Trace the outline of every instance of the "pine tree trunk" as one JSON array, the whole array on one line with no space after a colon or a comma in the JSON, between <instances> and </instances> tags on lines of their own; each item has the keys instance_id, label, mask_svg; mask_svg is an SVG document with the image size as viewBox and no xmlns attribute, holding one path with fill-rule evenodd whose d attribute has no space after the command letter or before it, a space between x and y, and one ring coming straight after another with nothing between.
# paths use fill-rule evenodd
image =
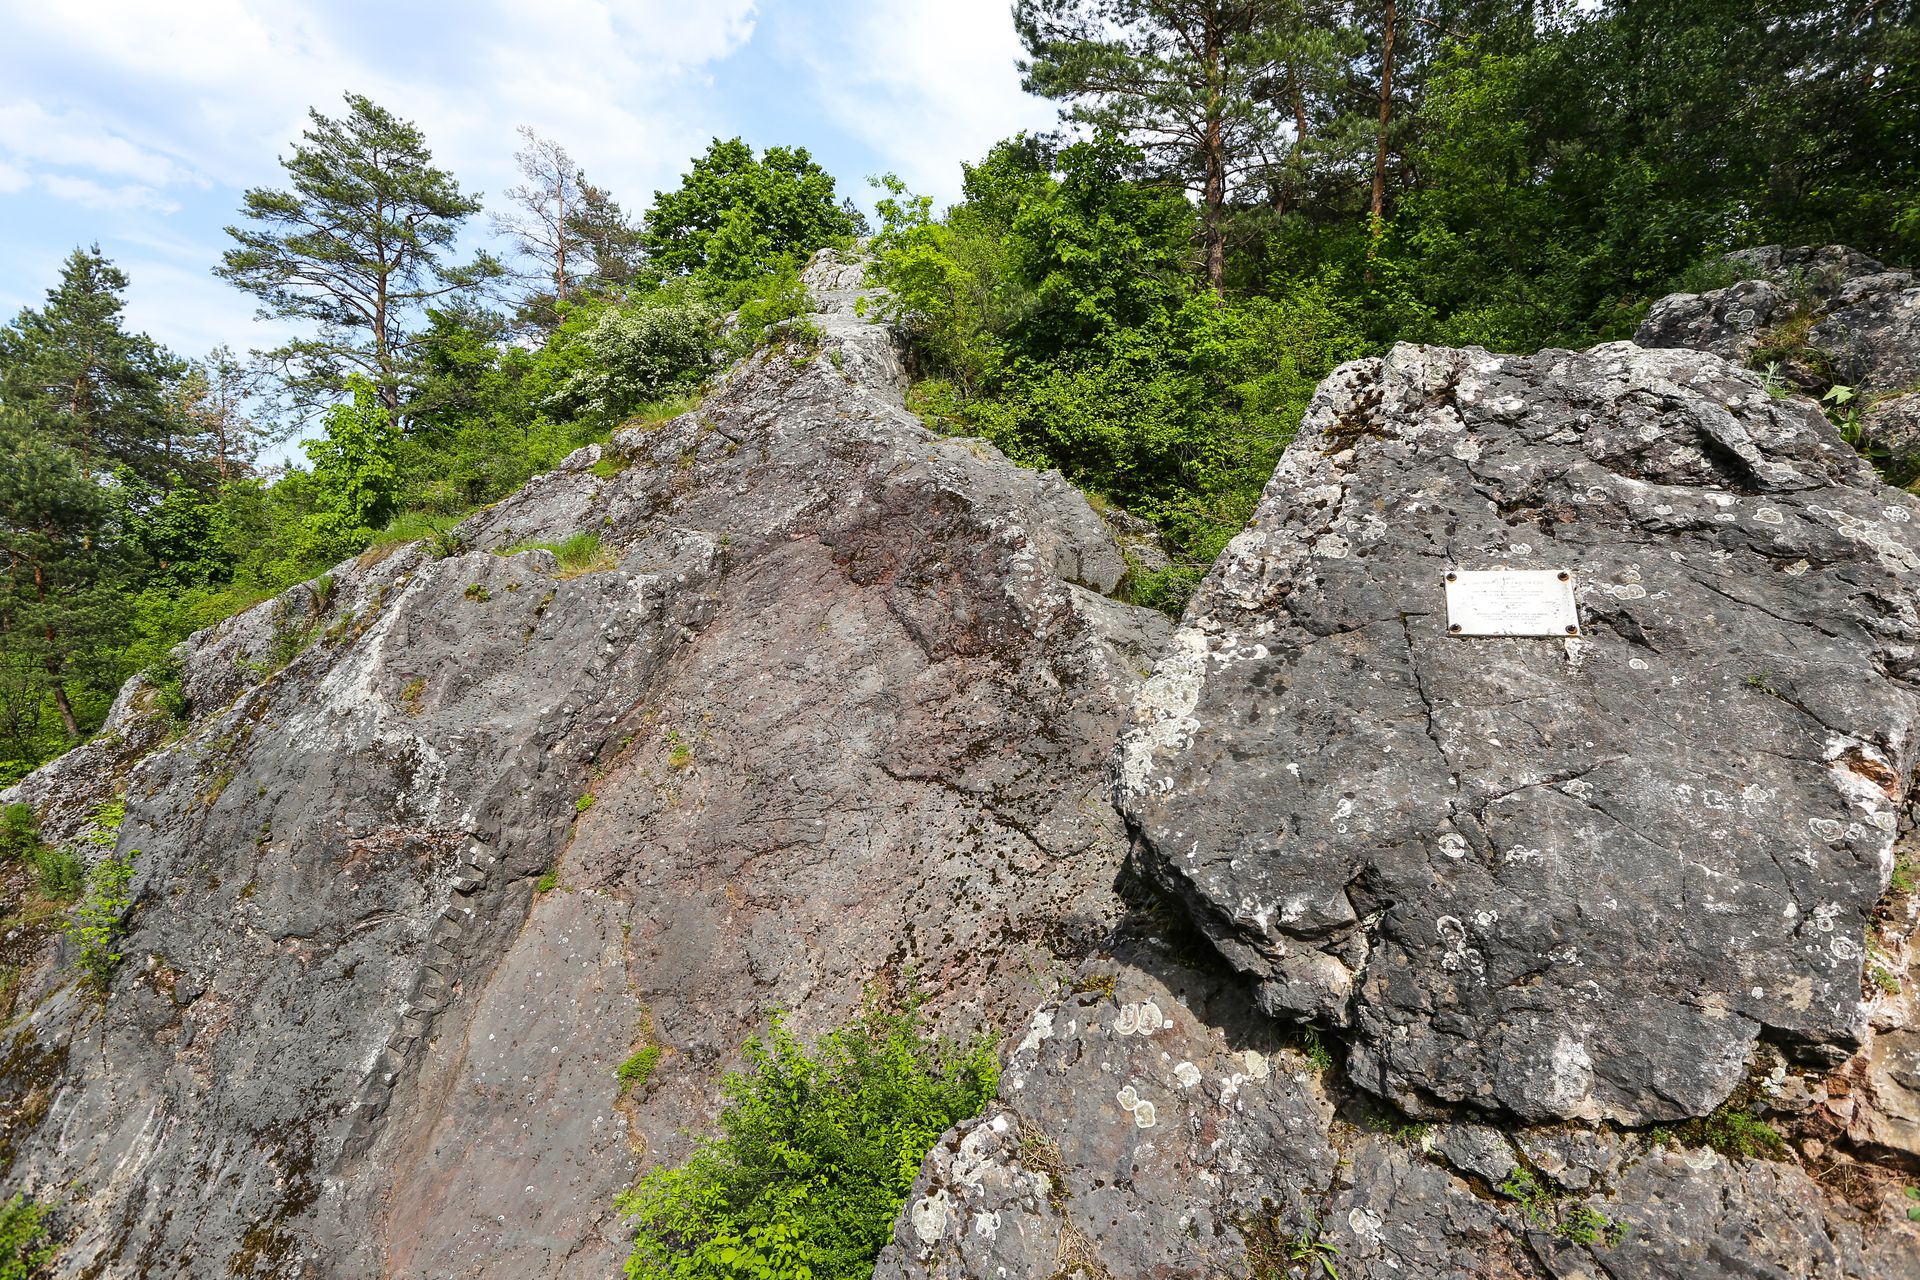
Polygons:
<instances>
[{"instance_id":1,"label":"pine tree trunk","mask_svg":"<svg viewBox=\"0 0 1920 1280\"><path fill-rule=\"evenodd\" d=\"M81 735L77 719L61 681L56 678L51 682L51 691L58 710L68 742L77 742Z\"/></svg>"},{"instance_id":2,"label":"pine tree trunk","mask_svg":"<svg viewBox=\"0 0 1920 1280\"><path fill-rule=\"evenodd\" d=\"M1207 26L1205 48L1209 81L1205 139L1206 178L1203 199L1204 239L1209 284L1216 295L1224 295L1224 242L1225 162L1222 124L1223 36L1216 22L1210 19Z\"/></svg>"},{"instance_id":3,"label":"pine tree trunk","mask_svg":"<svg viewBox=\"0 0 1920 1280\"><path fill-rule=\"evenodd\" d=\"M1396 0L1385 0L1383 55L1379 99L1379 114L1371 202L1371 216L1376 226L1384 216L1384 198L1396 26Z\"/></svg>"}]
</instances>

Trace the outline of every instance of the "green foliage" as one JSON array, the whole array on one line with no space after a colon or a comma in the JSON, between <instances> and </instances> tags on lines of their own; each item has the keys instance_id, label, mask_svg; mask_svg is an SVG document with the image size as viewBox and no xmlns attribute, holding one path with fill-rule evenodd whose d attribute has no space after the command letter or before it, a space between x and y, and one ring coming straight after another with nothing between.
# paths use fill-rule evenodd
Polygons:
<instances>
[{"instance_id":1,"label":"green foliage","mask_svg":"<svg viewBox=\"0 0 1920 1280\"><path fill-rule=\"evenodd\" d=\"M802 260L816 249L852 236L856 229L853 213L836 203L834 181L803 148L770 147L756 157L751 147L736 137L726 141L714 139L705 154L695 159L676 190L657 193L645 217L643 237L654 266L671 273L698 274L722 287L750 282L786 263Z\"/></svg>"},{"instance_id":2,"label":"green foliage","mask_svg":"<svg viewBox=\"0 0 1920 1280\"><path fill-rule=\"evenodd\" d=\"M643 1089L651 1078L664 1052L659 1045L647 1045L622 1062L615 1071L621 1094L635 1090Z\"/></svg>"},{"instance_id":3,"label":"green foliage","mask_svg":"<svg viewBox=\"0 0 1920 1280\"><path fill-rule=\"evenodd\" d=\"M507 548L500 554L511 555L530 550L546 550L552 553L558 562L559 577L565 579L612 568L617 562L612 550L604 546L597 534L585 531L571 535L560 542L524 543Z\"/></svg>"},{"instance_id":4,"label":"green foliage","mask_svg":"<svg viewBox=\"0 0 1920 1280\"><path fill-rule=\"evenodd\" d=\"M596 797L590 792L579 796L574 804L576 814L584 814L593 807L596 802Z\"/></svg>"},{"instance_id":5,"label":"green foliage","mask_svg":"<svg viewBox=\"0 0 1920 1280\"><path fill-rule=\"evenodd\" d=\"M1743 1090L1706 1117L1678 1126L1675 1131L1676 1136L1687 1143L1706 1146L1732 1159L1753 1159L1784 1160L1789 1155L1785 1140L1780 1133L1758 1115L1741 1097L1747 1091Z\"/></svg>"},{"instance_id":6,"label":"green foliage","mask_svg":"<svg viewBox=\"0 0 1920 1280\"><path fill-rule=\"evenodd\" d=\"M130 891L133 875L132 862L140 851L132 850L124 859L110 856L98 863L87 878L85 893L71 910L61 929L75 943L79 968L98 992L104 994L123 956L118 949L126 931L126 915L132 904Z\"/></svg>"},{"instance_id":7,"label":"green foliage","mask_svg":"<svg viewBox=\"0 0 1920 1280\"><path fill-rule=\"evenodd\" d=\"M1517 1166L1497 1188L1500 1192L1516 1201L1523 1215L1534 1226L1578 1244L1615 1247L1624 1240L1628 1229L1585 1205L1568 1205L1564 1194L1537 1177L1525 1167Z\"/></svg>"},{"instance_id":8,"label":"green foliage","mask_svg":"<svg viewBox=\"0 0 1920 1280\"><path fill-rule=\"evenodd\" d=\"M559 883L557 869L549 869L536 880L533 890L538 894L543 894L549 892L558 887Z\"/></svg>"},{"instance_id":9,"label":"green foliage","mask_svg":"<svg viewBox=\"0 0 1920 1280\"><path fill-rule=\"evenodd\" d=\"M323 416L324 437L301 445L313 463L311 483L313 508L305 521L303 552L308 559L327 560L350 554L373 539L373 530L386 524L393 514L399 489L398 455L401 437L390 412L376 402L375 387L364 378L355 377L349 384L352 402L333 406Z\"/></svg>"},{"instance_id":10,"label":"green foliage","mask_svg":"<svg viewBox=\"0 0 1920 1280\"><path fill-rule=\"evenodd\" d=\"M124 821L126 806L123 798L116 797L101 802L95 806L90 815L91 830L85 838L97 847L112 848L117 841L120 829Z\"/></svg>"},{"instance_id":11,"label":"green foliage","mask_svg":"<svg viewBox=\"0 0 1920 1280\"><path fill-rule=\"evenodd\" d=\"M808 351L818 345L820 331L810 318L812 306L796 268L789 262L755 281L749 291L740 299L728 348L736 355L743 355L768 345L792 343Z\"/></svg>"},{"instance_id":12,"label":"green foliage","mask_svg":"<svg viewBox=\"0 0 1920 1280\"><path fill-rule=\"evenodd\" d=\"M53 1211L52 1207L29 1199L22 1193L17 1193L0 1207L0 1280L34 1280L46 1274L45 1268L59 1252L59 1243L53 1232L49 1218Z\"/></svg>"},{"instance_id":13,"label":"green foliage","mask_svg":"<svg viewBox=\"0 0 1920 1280\"><path fill-rule=\"evenodd\" d=\"M121 465L146 484L166 484L179 471L203 472L204 459L186 456L176 447L181 425L166 403L166 384L185 373L185 366L146 335L125 332L122 315L129 277L104 257L96 246L76 250L65 260L59 285L49 291L42 309L24 309L10 325L0 329L0 403L32 420L45 432L49 444L74 452L84 470L105 472Z\"/></svg>"},{"instance_id":14,"label":"green foliage","mask_svg":"<svg viewBox=\"0 0 1920 1280\"><path fill-rule=\"evenodd\" d=\"M85 865L75 851L62 847L37 845L30 853L40 891L47 897L56 901L69 902L79 896L85 879Z\"/></svg>"},{"instance_id":15,"label":"green foliage","mask_svg":"<svg viewBox=\"0 0 1920 1280\"><path fill-rule=\"evenodd\" d=\"M283 163L290 185L285 189L254 188L245 193L242 211L249 225L227 228L236 245L225 252L216 274L255 296L270 315L316 324L313 335L288 342L267 355L283 372L283 386L298 404L324 404L353 373L369 381L381 409L398 411L409 357L420 338L407 327L421 309L459 295L503 274L500 264L484 253L462 266L445 263L464 220L481 207L448 173L435 167L421 131L361 95L348 93L345 113L334 119L310 109L310 124Z\"/></svg>"},{"instance_id":16,"label":"green foliage","mask_svg":"<svg viewBox=\"0 0 1920 1280\"><path fill-rule=\"evenodd\" d=\"M979 1110L995 1090L996 1070L990 1045L983 1042L968 1049L927 1040L916 1007L892 1013L870 1000L855 1021L826 1035L811 1052L775 1017L767 1037L748 1041L745 1070L726 1077L719 1135L703 1142L682 1166L651 1171L617 1203L634 1221L635 1244L624 1271L629 1280L702 1280L741 1277L783 1277L840 1280L868 1276L926 1152L944 1129Z\"/></svg>"},{"instance_id":17,"label":"green foliage","mask_svg":"<svg viewBox=\"0 0 1920 1280\"><path fill-rule=\"evenodd\" d=\"M0 858L11 860L29 857L39 848L37 819L31 806L23 802L13 802L0 809Z\"/></svg>"},{"instance_id":18,"label":"green foliage","mask_svg":"<svg viewBox=\"0 0 1920 1280\"><path fill-rule=\"evenodd\" d=\"M547 403L576 418L588 418L613 427L644 406L698 385L709 374L719 344L715 335L719 312L694 289L683 282L628 304L605 309L581 338L585 359Z\"/></svg>"}]
</instances>

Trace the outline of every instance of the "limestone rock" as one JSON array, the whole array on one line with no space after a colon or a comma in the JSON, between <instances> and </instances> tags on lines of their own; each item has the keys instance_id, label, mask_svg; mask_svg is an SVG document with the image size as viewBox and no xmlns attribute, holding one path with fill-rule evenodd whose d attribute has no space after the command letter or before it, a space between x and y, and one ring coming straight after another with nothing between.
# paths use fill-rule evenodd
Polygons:
<instances>
[{"instance_id":1,"label":"limestone rock","mask_svg":"<svg viewBox=\"0 0 1920 1280\"><path fill-rule=\"evenodd\" d=\"M928 1158L875 1270L876 1280L998 1280L1002 1277L1156 1277L1160 1280L1249 1280L1333 1272L1346 1280L1713 1278L1912 1277L1920 1260L1920 1232L1883 1206L1877 1217L1829 1200L1799 1165L1727 1159L1714 1152L1591 1130L1525 1129L1507 1133L1482 1125L1406 1126L1353 1095L1296 1048L1275 1047L1273 1024L1249 1007L1233 974L1192 969L1131 923L1081 970L1075 991L1041 1007L1008 1063L997 1100L984 1115L947 1133Z\"/></svg>"},{"instance_id":2,"label":"limestone rock","mask_svg":"<svg viewBox=\"0 0 1920 1280\"><path fill-rule=\"evenodd\" d=\"M1411 347L1344 367L1322 386L1253 519L1213 568L1147 690L1120 756L1121 804L1141 840L1141 865L1184 906L1271 1013L1350 1029L1352 1078L1416 1115L1463 1107L1526 1121L1664 1122L1708 1113L1744 1080L1762 1034L1812 1069L1836 1066L1863 1042L1862 935L1890 877L1906 782L1920 762L1920 701L1909 682L1920 648L1920 503L1881 485L1808 401L1771 398L1757 377L1709 355L1618 345L1525 357ZM1583 620L1578 638L1462 639L1446 633L1444 573L1505 567L1571 571Z\"/></svg>"},{"instance_id":3,"label":"limestone rock","mask_svg":"<svg viewBox=\"0 0 1920 1280\"><path fill-rule=\"evenodd\" d=\"M987 446L936 439L899 406L900 371L887 336L853 314L859 264L824 255L806 275L819 303L820 349L758 356L729 374L692 414L591 447L460 527L458 553L372 552L188 642L178 654L192 721L169 743L139 683L114 712L118 738L51 764L2 796L34 802L49 832L80 831L97 800L124 788L120 851L138 850L127 958L103 1003L79 990L64 950L31 976L5 1040L0 1189L59 1196L84 1183L61 1275L608 1276L626 1251L611 1199L643 1166L679 1153L712 1113L720 1071L775 1007L807 1035L847 1016L868 981L930 983L935 1014L957 1027L1024 1018L1033 987L1107 928L1124 835L1105 799L1104 759L1169 623L1108 598L1127 566L1105 524L1059 476L1016 469ZM608 556L582 573L521 545L597 533ZM614 1068L648 1045L661 1049L652 1080L623 1096Z\"/></svg>"}]
</instances>

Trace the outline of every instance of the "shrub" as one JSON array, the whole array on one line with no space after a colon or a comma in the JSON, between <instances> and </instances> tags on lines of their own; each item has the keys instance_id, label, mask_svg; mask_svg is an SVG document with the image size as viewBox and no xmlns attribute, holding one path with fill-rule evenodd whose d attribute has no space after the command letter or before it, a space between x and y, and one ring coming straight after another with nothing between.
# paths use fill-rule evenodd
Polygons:
<instances>
[{"instance_id":1,"label":"shrub","mask_svg":"<svg viewBox=\"0 0 1920 1280\"><path fill-rule=\"evenodd\" d=\"M70 901L78 896L85 878L84 864L76 854L67 849L36 845L32 857L39 888L46 896L62 901Z\"/></svg>"},{"instance_id":2,"label":"shrub","mask_svg":"<svg viewBox=\"0 0 1920 1280\"><path fill-rule=\"evenodd\" d=\"M713 333L717 319L716 309L688 289L666 290L639 303L605 311L581 339L591 358L562 385L547 407L558 414L590 417L610 427L642 406L699 383L709 371L716 346Z\"/></svg>"},{"instance_id":3,"label":"shrub","mask_svg":"<svg viewBox=\"0 0 1920 1280\"><path fill-rule=\"evenodd\" d=\"M104 993L115 969L123 957L118 948L126 932L126 915L131 903L132 859L139 854L135 849L125 859L109 857L98 864L88 878L84 895L72 909L61 930L74 940L78 949L77 963L96 989Z\"/></svg>"},{"instance_id":4,"label":"shrub","mask_svg":"<svg viewBox=\"0 0 1920 1280\"><path fill-rule=\"evenodd\" d=\"M822 333L810 318L812 305L795 265L788 265L756 282L751 293L740 303L730 344L733 354L743 355L769 344L791 341L809 350L817 346Z\"/></svg>"},{"instance_id":5,"label":"shrub","mask_svg":"<svg viewBox=\"0 0 1920 1280\"><path fill-rule=\"evenodd\" d=\"M755 1037L745 1045L746 1070L725 1078L719 1135L702 1143L684 1165L650 1172L616 1203L634 1222L636 1240L624 1271L629 1280L717 1280L738 1277L811 1277L834 1280L868 1277L927 1150L947 1127L978 1112L995 1090L998 1075L989 1043L965 1047L926 1038L915 1003L899 1013L885 1010L870 998L854 1021L826 1035L811 1053L776 1015L766 1039Z\"/></svg>"},{"instance_id":6,"label":"shrub","mask_svg":"<svg viewBox=\"0 0 1920 1280\"><path fill-rule=\"evenodd\" d=\"M0 1207L0 1280L32 1280L43 1273L43 1268L59 1251L47 1220L52 1208L30 1200L23 1194L17 1194Z\"/></svg>"},{"instance_id":7,"label":"shrub","mask_svg":"<svg viewBox=\"0 0 1920 1280\"><path fill-rule=\"evenodd\" d=\"M142 674L154 691L154 704L175 726L184 725L190 720L190 703L183 686L183 673L177 660L168 655L149 665Z\"/></svg>"},{"instance_id":8,"label":"shrub","mask_svg":"<svg viewBox=\"0 0 1920 1280\"><path fill-rule=\"evenodd\" d=\"M0 856L10 859L31 857L39 847L37 822L32 807L24 802L14 802L0 809Z\"/></svg>"}]
</instances>

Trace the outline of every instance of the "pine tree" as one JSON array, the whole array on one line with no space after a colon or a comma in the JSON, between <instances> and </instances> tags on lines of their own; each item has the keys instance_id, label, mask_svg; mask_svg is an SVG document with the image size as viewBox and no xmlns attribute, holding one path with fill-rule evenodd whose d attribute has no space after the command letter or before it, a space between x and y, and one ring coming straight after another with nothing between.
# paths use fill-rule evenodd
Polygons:
<instances>
[{"instance_id":1,"label":"pine tree","mask_svg":"<svg viewBox=\"0 0 1920 1280\"><path fill-rule=\"evenodd\" d=\"M1200 202L1202 247L1207 278L1216 292L1224 291L1228 204L1236 189L1273 165L1275 141L1304 126L1307 113L1297 91L1338 48L1311 28L1300 0L1017 0L1013 17L1030 58L1020 64L1026 90L1070 103L1062 112L1068 120L1122 136L1142 149L1152 170L1185 186Z\"/></svg>"},{"instance_id":2,"label":"pine tree","mask_svg":"<svg viewBox=\"0 0 1920 1280\"><path fill-rule=\"evenodd\" d=\"M268 315L317 324L317 335L288 343L264 355L280 367L282 384L295 406L311 408L335 398L349 373L358 372L372 382L381 405L397 414L408 364L420 334L408 328L429 302L464 293L505 273L501 264L483 252L462 266L443 262L464 220L482 207L478 196L464 195L452 175L435 167L421 131L359 94L347 94L347 113L337 120L310 110L312 124L282 164L292 182L289 190L254 188L244 196L243 212L253 225L226 229L238 246L226 251L216 274L260 298Z\"/></svg>"},{"instance_id":3,"label":"pine tree","mask_svg":"<svg viewBox=\"0 0 1920 1280\"><path fill-rule=\"evenodd\" d=\"M74 451L84 471L100 473L122 464L150 482L161 483L177 472L198 472L202 462L181 437L178 420L168 404L167 387L184 370L181 363L146 335L126 332L122 319L128 277L94 247L74 250L64 265L60 284L48 292L44 308L23 310L10 327L0 330L0 403L29 414L54 441Z\"/></svg>"},{"instance_id":4,"label":"pine tree","mask_svg":"<svg viewBox=\"0 0 1920 1280\"><path fill-rule=\"evenodd\" d=\"M110 530L112 504L108 493L91 478L86 464L60 440L66 424L49 425L50 415L0 407L0 519L0 673L0 727L23 758L36 758L30 735L38 705L51 697L68 742L77 741L83 730L70 693L74 680L111 687L110 655L120 631L126 605Z\"/></svg>"}]
</instances>

